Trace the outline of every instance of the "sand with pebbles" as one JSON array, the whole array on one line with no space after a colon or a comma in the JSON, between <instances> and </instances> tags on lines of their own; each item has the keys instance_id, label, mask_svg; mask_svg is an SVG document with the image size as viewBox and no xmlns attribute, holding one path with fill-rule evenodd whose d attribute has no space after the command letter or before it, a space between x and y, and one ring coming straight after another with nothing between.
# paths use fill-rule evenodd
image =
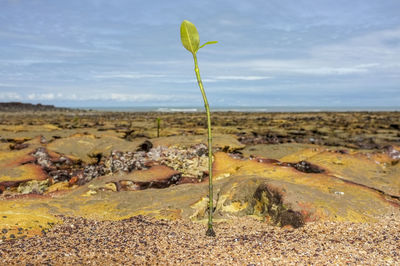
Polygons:
<instances>
[{"instance_id":1,"label":"sand with pebbles","mask_svg":"<svg viewBox=\"0 0 400 266\"><path fill-rule=\"evenodd\" d=\"M273 227L248 217L234 219L228 223L215 224L216 237L205 237L205 225L180 220L172 221L156 220L140 216L120 221L100 221L63 217L64 223L54 227L45 235L32 238L7 241L0 244L0 254L3 265L27 265L45 264L49 265L72 264L135 265L176 264L180 265L197 264L238 265L278 265L305 264L328 265L332 264L375 265L400 265L400 215L393 214L382 217L378 223L321 222L309 223L298 229Z\"/></svg>"}]
</instances>

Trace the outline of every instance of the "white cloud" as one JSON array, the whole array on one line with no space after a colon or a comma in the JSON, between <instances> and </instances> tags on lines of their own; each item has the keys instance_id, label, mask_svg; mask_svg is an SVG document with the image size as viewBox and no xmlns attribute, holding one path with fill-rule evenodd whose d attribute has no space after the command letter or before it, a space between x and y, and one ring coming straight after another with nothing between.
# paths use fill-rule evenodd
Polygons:
<instances>
[{"instance_id":1,"label":"white cloud","mask_svg":"<svg viewBox=\"0 0 400 266\"><path fill-rule=\"evenodd\" d=\"M194 97L190 95L176 95L170 94L148 93L144 93L140 94L136 93L100 93L102 94L90 95L84 95L79 97L79 100L87 101L106 100L114 101L119 102L164 102L180 101L187 100L198 99L198 97Z\"/></svg>"},{"instance_id":2,"label":"white cloud","mask_svg":"<svg viewBox=\"0 0 400 266\"><path fill-rule=\"evenodd\" d=\"M215 76L208 78L202 78L202 81L205 82L211 83L212 82L231 81L254 81L261 80L272 79L272 77L266 76L243 76L237 75L239 76ZM197 83L197 81L194 77L193 79L180 79L168 80L168 82L177 83Z\"/></svg>"},{"instance_id":3,"label":"white cloud","mask_svg":"<svg viewBox=\"0 0 400 266\"><path fill-rule=\"evenodd\" d=\"M149 102L154 101L158 102L160 101L164 102L181 100L189 98L185 96L168 95L164 94L150 93L146 94L128 93L111 93L89 94L81 94L73 93L69 94L63 93L31 93L23 97L21 94L13 92L0 92L0 100L7 101L14 100L18 100L25 101L23 100L36 101L62 100L83 101L103 101L130 102Z\"/></svg>"},{"instance_id":4,"label":"white cloud","mask_svg":"<svg viewBox=\"0 0 400 266\"><path fill-rule=\"evenodd\" d=\"M153 78L157 78L164 77L167 75L159 74L152 74L133 72L108 72L106 73L96 74L92 77L98 79L116 79L120 78L127 79L138 79Z\"/></svg>"},{"instance_id":5,"label":"white cloud","mask_svg":"<svg viewBox=\"0 0 400 266\"><path fill-rule=\"evenodd\" d=\"M14 92L0 92L0 100L6 100L4 101L15 100L20 100L22 97L18 94Z\"/></svg>"},{"instance_id":6,"label":"white cloud","mask_svg":"<svg viewBox=\"0 0 400 266\"><path fill-rule=\"evenodd\" d=\"M253 60L239 63L239 65L243 66L248 69L252 69L258 72L278 74L293 74L316 75L340 75L353 74L364 73L368 72L369 68L367 65L354 65L344 66L336 65L336 63L330 62L325 62L322 60L316 58L308 60ZM256 80L259 78L252 78L252 76L248 79L242 79L245 80ZM237 79L241 79L239 76ZM267 77L262 79L267 79Z\"/></svg>"},{"instance_id":7,"label":"white cloud","mask_svg":"<svg viewBox=\"0 0 400 266\"><path fill-rule=\"evenodd\" d=\"M133 102L154 101L167 101L173 99L174 99L173 95L169 95L149 94L130 94L116 93L112 93L109 95L102 95L101 97L112 100L123 102Z\"/></svg>"},{"instance_id":8,"label":"white cloud","mask_svg":"<svg viewBox=\"0 0 400 266\"><path fill-rule=\"evenodd\" d=\"M30 66L36 64L61 64L65 62L66 61L61 60L57 60L41 59L33 59L25 58L23 59L6 59L0 60L0 65L7 65L5 66L11 65L26 66Z\"/></svg>"},{"instance_id":9,"label":"white cloud","mask_svg":"<svg viewBox=\"0 0 400 266\"><path fill-rule=\"evenodd\" d=\"M271 79L271 77L265 76L243 76L237 75L239 76L217 76L212 78L212 79L219 80L242 80L249 81L260 80Z\"/></svg>"},{"instance_id":10,"label":"white cloud","mask_svg":"<svg viewBox=\"0 0 400 266\"><path fill-rule=\"evenodd\" d=\"M43 93L39 94L35 93L32 93L27 96L27 98L30 100L50 100L63 98L63 95L60 93L55 94L53 93Z\"/></svg>"},{"instance_id":11,"label":"white cloud","mask_svg":"<svg viewBox=\"0 0 400 266\"><path fill-rule=\"evenodd\" d=\"M95 51L87 49L76 48L66 47L68 46L54 45L32 44L17 44L17 46L25 47L40 50L42 50L46 52L52 52L71 53L94 53Z\"/></svg>"},{"instance_id":12,"label":"white cloud","mask_svg":"<svg viewBox=\"0 0 400 266\"><path fill-rule=\"evenodd\" d=\"M8 88L6 87L11 88L16 88L20 87L20 86L16 84L6 83L0 83L0 87Z\"/></svg>"}]
</instances>

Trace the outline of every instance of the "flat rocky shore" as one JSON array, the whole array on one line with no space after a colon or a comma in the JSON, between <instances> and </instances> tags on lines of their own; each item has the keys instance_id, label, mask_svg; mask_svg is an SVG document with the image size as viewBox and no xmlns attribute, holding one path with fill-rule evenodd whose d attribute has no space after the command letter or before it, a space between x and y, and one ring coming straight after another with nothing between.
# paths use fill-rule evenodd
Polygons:
<instances>
[{"instance_id":1,"label":"flat rocky shore","mask_svg":"<svg viewBox=\"0 0 400 266\"><path fill-rule=\"evenodd\" d=\"M64 223L56 226L44 235L31 238L8 241L0 244L0 255L3 265L163 265L296 265L300 264L327 265L398 265L400 261L400 216L388 214L377 223L327 222L309 223L299 229L275 227L249 218L235 218L228 222L218 223L215 226L217 237L205 237L205 225L180 220L176 221L157 220L139 216L120 221L98 221L63 217Z\"/></svg>"},{"instance_id":2,"label":"flat rocky shore","mask_svg":"<svg viewBox=\"0 0 400 266\"><path fill-rule=\"evenodd\" d=\"M240 142L246 145L265 144L300 143L331 146L338 146L359 149L372 149L381 148L387 145L400 144L400 112L320 112L298 113L268 113L212 112L212 118L213 134L228 134L236 136ZM198 135L207 134L205 113L199 112L173 112L169 113L153 112L107 112L67 109L58 109L51 106L33 106L27 105L20 111L4 112L4 105L0 111L0 138L5 140L14 138L18 136L32 137L37 135L40 127L44 125L51 125L57 128L60 134L69 129L69 133L91 133L95 132L114 133L128 140L140 137L153 138L157 136L157 119L160 119L160 136L164 137L176 135ZM58 134L51 134L49 138L59 138L65 136ZM41 133L45 133L50 129L46 129ZM6 134L12 131L16 134ZM22 124L27 127L21 129Z\"/></svg>"},{"instance_id":3,"label":"flat rocky shore","mask_svg":"<svg viewBox=\"0 0 400 266\"><path fill-rule=\"evenodd\" d=\"M205 236L205 224L208 214L208 163L205 113L109 112L58 109L51 106L26 106L18 112L18 103L0 109L0 265L104 265L192 265L296 265L300 264L329 265L400 265L400 112L243 113L235 112L212 113L214 141L214 211L216 238Z\"/></svg>"}]
</instances>

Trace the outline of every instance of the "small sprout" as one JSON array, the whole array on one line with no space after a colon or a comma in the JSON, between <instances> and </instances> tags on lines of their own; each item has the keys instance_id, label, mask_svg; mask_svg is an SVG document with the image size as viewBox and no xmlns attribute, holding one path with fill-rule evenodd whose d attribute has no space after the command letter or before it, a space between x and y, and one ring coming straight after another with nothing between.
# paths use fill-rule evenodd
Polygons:
<instances>
[{"instance_id":1,"label":"small sprout","mask_svg":"<svg viewBox=\"0 0 400 266\"><path fill-rule=\"evenodd\" d=\"M157 138L161 137L160 136L160 119L159 116L156 120L157 124Z\"/></svg>"},{"instance_id":2,"label":"small sprout","mask_svg":"<svg viewBox=\"0 0 400 266\"><path fill-rule=\"evenodd\" d=\"M214 208L213 207L213 201L212 168L212 143L211 122L211 118L209 106L208 102L203 85L200 75L196 54L198 50L206 45L218 43L215 41L207 42L200 46L200 40L198 32L194 24L186 20L184 20L181 25L180 31L182 44L188 51L192 53L194 61L196 78L203 98L206 112L207 116L208 138L208 146L209 168L209 206L208 229L206 233L207 236L215 236L215 233L213 229L212 217Z\"/></svg>"}]
</instances>

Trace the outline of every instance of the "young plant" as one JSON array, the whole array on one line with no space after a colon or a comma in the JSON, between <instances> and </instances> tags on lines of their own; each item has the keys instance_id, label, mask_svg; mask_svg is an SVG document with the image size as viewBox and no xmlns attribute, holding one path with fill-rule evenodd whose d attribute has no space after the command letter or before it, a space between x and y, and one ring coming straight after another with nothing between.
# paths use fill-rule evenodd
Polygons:
<instances>
[{"instance_id":1,"label":"young plant","mask_svg":"<svg viewBox=\"0 0 400 266\"><path fill-rule=\"evenodd\" d=\"M183 45L188 51L192 53L194 61L195 68L194 69L199 87L203 98L206 112L207 116L208 138L208 146L209 168L209 207L208 228L206 232L206 236L215 236L215 233L213 229L212 214L213 216L213 200L212 167L212 142L211 123L211 119L209 105L200 75L197 58L196 54L198 50L206 45L211 44L218 43L215 41L207 42L200 46L199 47L200 41L198 32L194 24L186 20L184 20L181 25L180 30L181 40Z\"/></svg>"},{"instance_id":2,"label":"young plant","mask_svg":"<svg viewBox=\"0 0 400 266\"><path fill-rule=\"evenodd\" d=\"M159 117L156 119L157 123L157 138L161 137L160 136L160 118Z\"/></svg>"}]
</instances>

